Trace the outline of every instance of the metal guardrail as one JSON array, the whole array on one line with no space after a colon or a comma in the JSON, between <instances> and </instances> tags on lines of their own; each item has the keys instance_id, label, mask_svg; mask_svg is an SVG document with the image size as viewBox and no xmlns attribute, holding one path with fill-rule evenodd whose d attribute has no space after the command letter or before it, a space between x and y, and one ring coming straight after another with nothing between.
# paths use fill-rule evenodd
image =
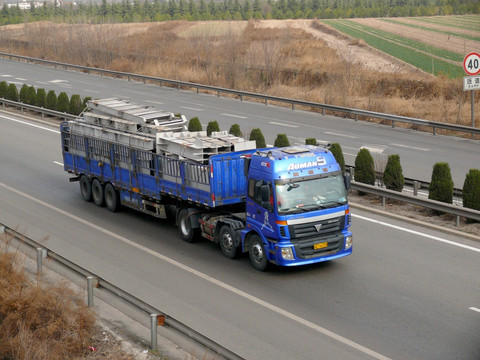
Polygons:
<instances>
[{"instance_id":1,"label":"metal guardrail","mask_svg":"<svg viewBox=\"0 0 480 360\"><path fill-rule=\"evenodd\" d=\"M460 216L478 221L480 221L480 211L459 206L445 203L429 199L423 199L410 195L399 192L357 182L352 181L351 186L352 189L366 193L373 194L382 197L382 204L385 204L385 199L387 198L396 200L423 207L437 211L451 214L456 216L456 225L459 226L459 222Z\"/></svg>"},{"instance_id":2,"label":"metal guardrail","mask_svg":"<svg viewBox=\"0 0 480 360\"><path fill-rule=\"evenodd\" d=\"M156 336L157 334L156 327L159 323L158 318L161 317L164 324L169 326L202 345L227 359L236 360L243 360L243 358L217 343L194 330L170 316L130 294L113 284L93 274L86 269L65 258L49 249L42 244L33 240L18 232L4 225L0 224L0 234L5 233L17 239L23 243L37 250L37 271L41 272L42 266L42 258L47 257L59 263L63 266L86 278L89 283L88 286L92 286L92 277L96 282L96 286L106 290L129 304L146 313L151 317L152 346L152 350L157 350ZM93 294L88 293L89 305L92 297L93 300Z\"/></svg>"},{"instance_id":3,"label":"metal guardrail","mask_svg":"<svg viewBox=\"0 0 480 360\"><path fill-rule=\"evenodd\" d=\"M326 110L336 113L342 113L354 116L356 122L360 116L369 118L390 121L393 128L397 122L426 127L431 127L434 135L436 135L436 130L441 129L470 134L472 138L476 135L480 135L480 128L443 123L421 119L388 114L325 104L292 99L230 89L162 78L131 73L114 71L98 68L77 65L5 53L0 52L0 57L12 60L23 61L31 63L62 68L66 70L70 69L87 73L97 73L101 76L106 75L116 78L125 78L129 81L138 80L138 81L156 83L160 86L167 84L174 87L186 89L195 88L198 94L200 90L216 92L218 97L223 93L238 96L242 102L244 98L262 99L267 106L269 101L281 103L290 104L293 111L297 105L309 108L320 109L324 115Z\"/></svg>"},{"instance_id":4,"label":"metal guardrail","mask_svg":"<svg viewBox=\"0 0 480 360\"><path fill-rule=\"evenodd\" d=\"M26 110L34 112L41 114L42 118L46 115L66 120L71 120L77 118L77 116L57 111L35 106L9 100L0 97L0 102L5 109L5 106L10 106L19 109L23 112Z\"/></svg>"}]
</instances>

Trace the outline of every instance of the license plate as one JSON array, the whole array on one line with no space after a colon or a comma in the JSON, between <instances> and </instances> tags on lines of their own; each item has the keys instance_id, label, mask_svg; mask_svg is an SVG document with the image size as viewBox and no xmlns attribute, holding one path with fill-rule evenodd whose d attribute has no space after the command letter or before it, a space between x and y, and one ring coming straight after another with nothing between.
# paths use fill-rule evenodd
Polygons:
<instances>
[{"instance_id":1,"label":"license plate","mask_svg":"<svg viewBox=\"0 0 480 360\"><path fill-rule=\"evenodd\" d=\"M321 243L317 243L313 245L314 250L326 248L328 246L328 242L323 242Z\"/></svg>"}]
</instances>

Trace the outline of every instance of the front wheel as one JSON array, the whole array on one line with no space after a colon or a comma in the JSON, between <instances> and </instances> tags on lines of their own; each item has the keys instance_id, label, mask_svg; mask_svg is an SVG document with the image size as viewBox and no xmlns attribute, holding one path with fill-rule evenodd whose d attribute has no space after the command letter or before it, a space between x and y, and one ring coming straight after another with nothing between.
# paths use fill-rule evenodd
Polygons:
<instances>
[{"instance_id":1,"label":"front wheel","mask_svg":"<svg viewBox=\"0 0 480 360\"><path fill-rule=\"evenodd\" d=\"M249 253L251 263L254 268L260 271L265 271L267 268L269 263L266 254L264 245L262 241L258 235L253 235L250 240Z\"/></svg>"},{"instance_id":2,"label":"front wheel","mask_svg":"<svg viewBox=\"0 0 480 360\"><path fill-rule=\"evenodd\" d=\"M181 209L178 214L177 221L179 232L182 239L183 240L189 243L195 242L197 235L199 229L195 228L192 227L191 222L189 215L189 213L187 209Z\"/></svg>"},{"instance_id":3,"label":"front wheel","mask_svg":"<svg viewBox=\"0 0 480 360\"><path fill-rule=\"evenodd\" d=\"M103 186L99 180L98 179L94 179L92 183L92 194L93 200L96 205L100 207L104 205L104 190Z\"/></svg>"},{"instance_id":4,"label":"front wheel","mask_svg":"<svg viewBox=\"0 0 480 360\"><path fill-rule=\"evenodd\" d=\"M229 225L223 225L220 230L220 247L223 253L226 257L231 259L238 258L240 254L240 247L235 245L235 236L233 231Z\"/></svg>"}]
</instances>

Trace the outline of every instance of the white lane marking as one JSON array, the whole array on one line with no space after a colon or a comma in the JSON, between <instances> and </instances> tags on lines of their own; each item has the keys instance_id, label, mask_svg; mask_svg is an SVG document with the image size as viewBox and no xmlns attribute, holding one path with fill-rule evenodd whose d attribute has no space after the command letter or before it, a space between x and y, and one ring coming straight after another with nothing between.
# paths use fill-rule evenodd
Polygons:
<instances>
[{"instance_id":1,"label":"white lane marking","mask_svg":"<svg viewBox=\"0 0 480 360\"><path fill-rule=\"evenodd\" d=\"M2 118L19 123L34 127L59 134L60 132L60 131L49 128L34 124L24 121L8 117L9 116L0 115L0 118Z\"/></svg>"},{"instance_id":2,"label":"white lane marking","mask_svg":"<svg viewBox=\"0 0 480 360\"><path fill-rule=\"evenodd\" d=\"M0 75L0 77L6 78L10 78L13 76L11 75L6 74L4 75Z\"/></svg>"},{"instance_id":3,"label":"white lane marking","mask_svg":"<svg viewBox=\"0 0 480 360\"><path fill-rule=\"evenodd\" d=\"M371 222L388 227L406 232L416 235L428 238L436 241L455 246L466 249L472 251L480 253L480 249L452 241L428 234L406 228L399 226L387 223L377 220L369 218L356 214L352 214L352 216L367 221Z\"/></svg>"},{"instance_id":4,"label":"white lane marking","mask_svg":"<svg viewBox=\"0 0 480 360\"><path fill-rule=\"evenodd\" d=\"M300 126L287 124L283 123L273 122L269 122L270 124L282 126L294 128L298 128Z\"/></svg>"},{"instance_id":5,"label":"white lane marking","mask_svg":"<svg viewBox=\"0 0 480 360\"><path fill-rule=\"evenodd\" d=\"M426 148L415 147L411 146L404 145L402 144L392 143L389 145L399 147L406 148L414 150L425 151L430 151L430 149Z\"/></svg>"},{"instance_id":6,"label":"white lane marking","mask_svg":"<svg viewBox=\"0 0 480 360\"><path fill-rule=\"evenodd\" d=\"M184 106L182 106L180 107L186 109L190 110L199 111L203 111L204 109L197 108Z\"/></svg>"},{"instance_id":7,"label":"white lane marking","mask_svg":"<svg viewBox=\"0 0 480 360\"><path fill-rule=\"evenodd\" d=\"M383 360L389 360L389 358L370 349L354 342L344 337L300 317L295 315L288 311L273 305L256 297L212 277L181 263L168 257L143 246L117 234L105 229L86 220L76 216L42 201L32 196L10 187L0 182L0 186L14 193L30 200L81 223L109 236L113 237L127 244L164 261L220 287L264 307L289 319L297 322L354 349L355 349L373 358Z\"/></svg>"},{"instance_id":8,"label":"white lane marking","mask_svg":"<svg viewBox=\"0 0 480 360\"><path fill-rule=\"evenodd\" d=\"M68 82L68 80L67 80L55 79L57 80L52 80L48 82L50 83L59 83Z\"/></svg>"},{"instance_id":9,"label":"white lane marking","mask_svg":"<svg viewBox=\"0 0 480 360\"><path fill-rule=\"evenodd\" d=\"M470 307L469 309L480 313L480 309L475 307Z\"/></svg>"},{"instance_id":10,"label":"white lane marking","mask_svg":"<svg viewBox=\"0 0 480 360\"><path fill-rule=\"evenodd\" d=\"M336 136L349 138L353 139L358 138L357 136L349 135L341 133L333 132L325 132L325 134L333 135Z\"/></svg>"},{"instance_id":11,"label":"white lane marking","mask_svg":"<svg viewBox=\"0 0 480 360\"><path fill-rule=\"evenodd\" d=\"M64 164L56 161L53 161L53 163L61 166L64 166Z\"/></svg>"},{"instance_id":12,"label":"white lane marking","mask_svg":"<svg viewBox=\"0 0 480 360\"><path fill-rule=\"evenodd\" d=\"M156 101L146 100L144 101L150 103L151 103L159 105L163 105L164 103Z\"/></svg>"},{"instance_id":13,"label":"white lane marking","mask_svg":"<svg viewBox=\"0 0 480 360\"><path fill-rule=\"evenodd\" d=\"M15 78L16 80L21 81L27 81L27 79L21 78Z\"/></svg>"},{"instance_id":14,"label":"white lane marking","mask_svg":"<svg viewBox=\"0 0 480 360\"><path fill-rule=\"evenodd\" d=\"M235 114L221 113L223 114L219 114L221 115L229 117L231 117L243 119L247 119L249 117L244 116L234 115Z\"/></svg>"}]
</instances>

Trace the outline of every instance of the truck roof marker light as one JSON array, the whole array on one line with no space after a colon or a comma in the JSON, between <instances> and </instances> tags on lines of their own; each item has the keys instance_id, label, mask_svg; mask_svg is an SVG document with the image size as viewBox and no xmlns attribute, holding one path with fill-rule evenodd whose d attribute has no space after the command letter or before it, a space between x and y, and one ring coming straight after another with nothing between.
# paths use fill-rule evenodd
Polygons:
<instances>
[{"instance_id":1,"label":"truck roof marker light","mask_svg":"<svg viewBox=\"0 0 480 360\"><path fill-rule=\"evenodd\" d=\"M276 220L276 224L285 226L287 225L287 221L285 220Z\"/></svg>"}]
</instances>

